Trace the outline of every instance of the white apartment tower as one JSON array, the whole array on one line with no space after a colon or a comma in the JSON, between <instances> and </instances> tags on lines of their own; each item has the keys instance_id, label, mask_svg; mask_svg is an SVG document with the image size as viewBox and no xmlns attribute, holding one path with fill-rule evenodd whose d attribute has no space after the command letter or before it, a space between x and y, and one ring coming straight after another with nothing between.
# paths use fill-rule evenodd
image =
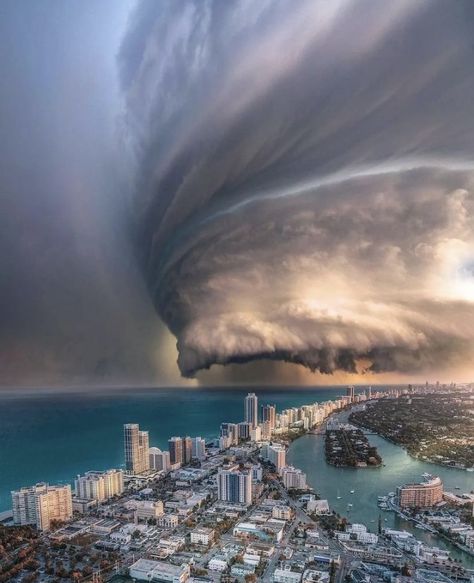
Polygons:
<instances>
[{"instance_id":1,"label":"white apartment tower","mask_svg":"<svg viewBox=\"0 0 474 583\"><path fill-rule=\"evenodd\" d=\"M283 483L286 489L295 489L302 490L307 488L306 478L306 474L299 469L295 468L291 466L287 466L281 469L281 474Z\"/></svg>"},{"instance_id":2,"label":"white apartment tower","mask_svg":"<svg viewBox=\"0 0 474 583\"><path fill-rule=\"evenodd\" d=\"M249 423L252 429L256 428L258 424L258 397L253 393L249 393L245 399L244 411L245 415L245 422Z\"/></svg>"},{"instance_id":3,"label":"white apartment tower","mask_svg":"<svg viewBox=\"0 0 474 583\"><path fill-rule=\"evenodd\" d=\"M193 437L192 440L192 458L200 461L205 459L206 457L205 440L200 437Z\"/></svg>"},{"instance_id":4,"label":"white apartment tower","mask_svg":"<svg viewBox=\"0 0 474 583\"><path fill-rule=\"evenodd\" d=\"M72 495L70 485L55 485L51 486L45 483L39 483L34 486L22 488L16 491L12 491L13 520L16 525L34 525L40 530L50 530L52 521L64 521L72 519Z\"/></svg>"},{"instance_id":5,"label":"white apartment tower","mask_svg":"<svg viewBox=\"0 0 474 583\"><path fill-rule=\"evenodd\" d=\"M168 472L170 469L170 453L167 451L163 451L157 447L153 447L149 449L149 459L150 469L157 471L161 471Z\"/></svg>"},{"instance_id":6,"label":"white apartment tower","mask_svg":"<svg viewBox=\"0 0 474 583\"><path fill-rule=\"evenodd\" d=\"M75 481L75 493L78 498L93 500L100 502L106 501L114 496L122 494L124 490L124 479L122 470L111 469L106 471L92 471L88 472L83 476L78 475Z\"/></svg>"},{"instance_id":7,"label":"white apartment tower","mask_svg":"<svg viewBox=\"0 0 474 583\"><path fill-rule=\"evenodd\" d=\"M133 474L137 474L145 472L149 469L149 436L147 431L140 431L139 424L124 424L124 447L126 472Z\"/></svg>"},{"instance_id":8,"label":"white apartment tower","mask_svg":"<svg viewBox=\"0 0 474 583\"><path fill-rule=\"evenodd\" d=\"M267 458L269 462L273 464L278 472L284 467L286 466L286 448L279 444L276 444L268 446L267 451Z\"/></svg>"}]
</instances>

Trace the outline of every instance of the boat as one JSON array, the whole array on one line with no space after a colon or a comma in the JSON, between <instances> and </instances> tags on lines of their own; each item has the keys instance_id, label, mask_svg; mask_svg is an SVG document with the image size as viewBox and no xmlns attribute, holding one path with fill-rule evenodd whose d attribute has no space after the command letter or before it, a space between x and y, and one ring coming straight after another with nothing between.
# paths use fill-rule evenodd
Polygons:
<instances>
[{"instance_id":1,"label":"boat","mask_svg":"<svg viewBox=\"0 0 474 583\"><path fill-rule=\"evenodd\" d=\"M456 490L460 490L461 488L458 486L455 487Z\"/></svg>"},{"instance_id":2,"label":"boat","mask_svg":"<svg viewBox=\"0 0 474 583\"><path fill-rule=\"evenodd\" d=\"M355 493L355 490L350 490L350 493L353 494Z\"/></svg>"},{"instance_id":3,"label":"boat","mask_svg":"<svg viewBox=\"0 0 474 583\"><path fill-rule=\"evenodd\" d=\"M340 493L338 489L337 494L337 498L338 500L341 499Z\"/></svg>"},{"instance_id":4,"label":"boat","mask_svg":"<svg viewBox=\"0 0 474 583\"><path fill-rule=\"evenodd\" d=\"M337 496L338 501L340 498L341 500L341 496Z\"/></svg>"}]
</instances>

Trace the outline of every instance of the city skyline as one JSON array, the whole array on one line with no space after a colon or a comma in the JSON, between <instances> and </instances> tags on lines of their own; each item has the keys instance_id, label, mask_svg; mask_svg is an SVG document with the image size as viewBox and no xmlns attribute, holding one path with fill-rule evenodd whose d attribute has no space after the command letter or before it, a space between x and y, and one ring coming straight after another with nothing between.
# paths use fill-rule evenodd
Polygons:
<instances>
[{"instance_id":1,"label":"city skyline","mask_svg":"<svg viewBox=\"0 0 474 583\"><path fill-rule=\"evenodd\" d=\"M89 470L74 479L74 493L70 484L38 483L11 491L12 511L0 513L0 533L22 527L24 535L38 538L42 547L23 545L36 557L35 562L17 562L19 571L44 564L45 582L56 573L76 577L104 576L112 581L174 578L182 583L203 575L250 577L270 583L310 583L314 578L341 583L346 575L357 581L368 568L359 560L361 552L376 564L377 574L408 573L411 580L453 582L455 577L469 577L470 570L464 562L474 551L474 529L469 522L474 515L474 493L462 492L459 486L447 491L444 479L433 473L414 476L390 483L391 492L371 497L371 504L379 508L378 521L368 519L376 509L358 511L356 523L351 517L361 498L350 480L339 480L323 499L315 487L325 467L350 467L372 473L365 460L378 460L379 469L385 467L376 447L370 446L374 433L363 434L359 428L376 422L379 435L391 436L390 425L409 451L393 412L387 417L379 412L396 409L409 429L421 410L429 416L431 406L440 413L439 432L446 432L446 414L458 420L458 429L449 431L450 438L463 435L453 463L453 440L446 451L448 458L421 451L415 455L441 470L442 466L474 472L474 458L465 438L472 441L472 434L464 425L473 422L466 407L473 399L473 386L450 387L450 393L438 383L406 386L383 391L370 388L359 390L350 385L337 398L280 409L263 397L259 405L256 393L248 393L240 399L241 423L220 422L219 437L206 441L200 437L169 437L169 453L149 445L148 432L137 423L123 423L123 465L125 469ZM102 550L102 559L98 568L93 560L74 562L66 557L52 568L48 558L59 548L56 543L73 542L81 536L88 556L93 557L93 546ZM303 470L295 462L294 447L305 440L323 438L326 445L326 461L306 455ZM390 513L415 526L403 531L386 522ZM428 531L440 547L429 544L417 536L415 528ZM348 503L342 518L331 509L343 496ZM432 444L442 448L446 437L436 436ZM199 563L189 562L189 552L198 551ZM15 563L7 564L5 574L15 576ZM298 554L298 562L286 560L287 551ZM456 547L460 548L459 563L452 561ZM316 465L316 473L306 474L307 469ZM236 554L225 554L230 545ZM263 426L270 432L263 438Z\"/></svg>"}]
</instances>

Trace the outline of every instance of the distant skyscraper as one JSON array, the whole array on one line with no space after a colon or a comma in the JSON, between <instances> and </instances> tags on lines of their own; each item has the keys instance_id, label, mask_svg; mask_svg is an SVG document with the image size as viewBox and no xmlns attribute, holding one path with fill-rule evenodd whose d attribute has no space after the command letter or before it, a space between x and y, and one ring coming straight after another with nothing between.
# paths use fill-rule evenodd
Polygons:
<instances>
[{"instance_id":1,"label":"distant skyscraper","mask_svg":"<svg viewBox=\"0 0 474 583\"><path fill-rule=\"evenodd\" d=\"M373 387L369 386L366 393L367 399L371 399L372 397L372 388Z\"/></svg>"},{"instance_id":2,"label":"distant skyscraper","mask_svg":"<svg viewBox=\"0 0 474 583\"><path fill-rule=\"evenodd\" d=\"M351 403L354 402L355 391L354 386L348 386L346 392L346 396L350 397L350 401Z\"/></svg>"},{"instance_id":3,"label":"distant skyscraper","mask_svg":"<svg viewBox=\"0 0 474 583\"><path fill-rule=\"evenodd\" d=\"M124 440L125 462L127 472L135 474L146 472L149 468L149 437L147 431L140 431L138 424L124 424Z\"/></svg>"},{"instance_id":4,"label":"distant skyscraper","mask_svg":"<svg viewBox=\"0 0 474 583\"><path fill-rule=\"evenodd\" d=\"M269 422L271 430L275 429L276 411L276 407L277 406L268 404L262 406L262 422Z\"/></svg>"},{"instance_id":5,"label":"distant skyscraper","mask_svg":"<svg viewBox=\"0 0 474 583\"><path fill-rule=\"evenodd\" d=\"M200 460L204 460L206 456L205 444L205 440L200 437L193 437L192 440L192 458Z\"/></svg>"},{"instance_id":6,"label":"distant skyscraper","mask_svg":"<svg viewBox=\"0 0 474 583\"><path fill-rule=\"evenodd\" d=\"M172 465L178 463L183 463L184 457L183 445L183 441L181 437L173 437L168 441L168 445L170 456L170 462Z\"/></svg>"},{"instance_id":7,"label":"distant skyscraper","mask_svg":"<svg viewBox=\"0 0 474 583\"><path fill-rule=\"evenodd\" d=\"M245 414L245 421L249 423L254 430L258 423L258 399L255 393L250 393L246 396L244 410Z\"/></svg>"},{"instance_id":8,"label":"distant skyscraper","mask_svg":"<svg viewBox=\"0 0 474 583\"><path fill-rule=\"evenodd\" d=\"M230 503L250 505L252 501L252 472L248 470L240 471L236 469L230 470L220 470L217 475L218 493L218 499Z\"/></svg>"},{"instance_id":9,"label":"distant skyscraper","mask_svg":"<svg viewBox=\"0 0 474 583\"><path fill-rule=\"evenodd\" d=\"M157 471L161 471L168 472L170 469L170 453L167 451L163 451L156 447L151 447L149 451L150 469Z\"/></svg>"},{"instance_id":10,"label":"distant skyscraper","mask_svg":"<svg viewBox=\"0 0 474 583\"><path fill-rule=\"evenodd\" d=\"M250 434L251 424L247 422L242 422L238 423L238 431L239 439L244 440L246 440L250 438Z\"/></svg>"},{"instance_id":11,"label":"distant skyscraper","mask_svg":"<svg viewBox=\"0 0 474 583\"><path fill-rule=\"evenodd\" d=\"M232 444L237 444L239 440L239 428L237 424L233 423L221 423L220 430L220 437L229 437Z\"/></svg>"},{"instance_id":12,"label":"distant skyscraper","mask_svg":"<svg viewBox=\"0 0 474 583\"><path fill-rule=\"evenodd\" d=\"M191 462L192 456L192 441L191 437L187 436L188 437L183 438L183 464L187 464Z\"/></svg>"},{"instance_id":13,"label":"distant skyscraper","mask_svg":"<svg viewBox=\"0 0 474 583\"><path fill-rule=\"evenodd\" d=\"M65 521L72 518L72 495L70 485L55 485L51 486L45 483L41 483L28 488L22 488L17 491L12 491L13 520L16 525L34 525L40 530L50 530L52 521Z\"/></svg>"}]
</instances>

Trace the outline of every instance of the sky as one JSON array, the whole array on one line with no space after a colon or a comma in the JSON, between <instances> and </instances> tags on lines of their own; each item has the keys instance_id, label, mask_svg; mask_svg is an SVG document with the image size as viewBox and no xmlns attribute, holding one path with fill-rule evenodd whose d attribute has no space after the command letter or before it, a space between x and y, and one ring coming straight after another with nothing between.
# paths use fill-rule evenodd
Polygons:
<instances>
[{"instance_id":1,"label":"sky","mask_svg":"<svg viewBox=\"0 0 474 583\"><path fill-rule=\"evenodd\" d=\"M474 374L474 42L474 7L471 1L395 0L388 4L362 0L275 0L222 2L210 0L43 0L4 0L0 5L0 353L0 386L275 384L316 384L409 382L413 380L472 380Z\"/></svg>"}]
</instances>

